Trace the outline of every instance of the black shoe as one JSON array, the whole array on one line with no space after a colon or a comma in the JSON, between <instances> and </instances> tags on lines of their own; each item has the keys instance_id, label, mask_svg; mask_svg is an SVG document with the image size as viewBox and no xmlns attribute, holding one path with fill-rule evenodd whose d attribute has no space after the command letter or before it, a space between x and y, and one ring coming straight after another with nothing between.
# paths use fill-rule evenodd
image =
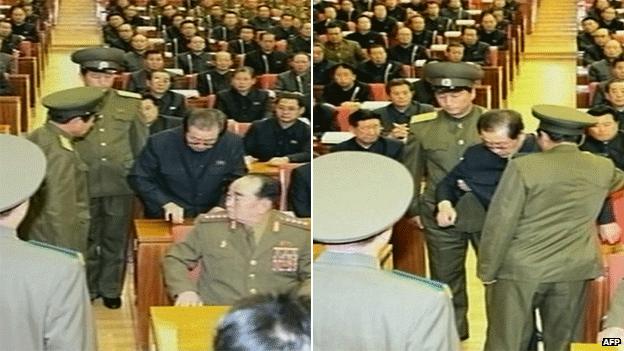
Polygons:
<instances>
[{"instance_id":1,"label":"black shoe","mask_svg":"<svg viewBox=\"0 0 624 351\"><path fill-rule=\"evenodd\" d=\"M121 307L122 303L121 298L117 297L118 298L111 298L103 297L103 305L110 309L118 309Z\"/></svg>"}]
</instances>

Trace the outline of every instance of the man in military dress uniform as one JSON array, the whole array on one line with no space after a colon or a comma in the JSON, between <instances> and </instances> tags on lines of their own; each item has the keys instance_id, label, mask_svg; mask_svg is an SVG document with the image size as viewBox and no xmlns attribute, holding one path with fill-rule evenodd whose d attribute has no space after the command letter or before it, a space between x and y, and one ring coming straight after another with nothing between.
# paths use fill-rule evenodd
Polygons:
<instances>
[{"instance_id":1,"label":"man in military dress uniform","mask_svg":"<svg viewBox=\"0 0 624 351\"><path fill-rule=\"evenodd\" d=\"M87 256L87 268L90 294L92 298L102 297L106 307L118 309L121 305L120 295L123 284L128 231L131 218L133 194L127 183L125 178L136 156L142 148L149 133L148 129L141 119L140 114L141 95L112 89L114 77L113 73L121 69L123 62L123 51L107 48L87 48L72 53L72 61L79 64L81 76L86 86L101 88L107 90L99 111L100 116L96 119L93 130L82 140L76 143L76 148L88 167L88 181L91 220Z\"/></svg>"},{"instance_id":2,"label":"man in military dress uniform","mask_svg":"<svg viewBox=\"0 0 624 351\"><path fill-rule=\"evenodd\" d=\"M258 175L249 175L235 181L231 184L227 195L225 212L215 212L199 216L194 227L185 240L173 245L166 254L163 262L165 281L170 295L175 298L176 305L229 305L240 299L251 295L286 292L296 292L309 295L311 271L309 223L289 216L272 209L273 203L279 196L279 183L270 177ZM197 284L188 278L188 268L201 264L202 271Z\"/></svg>"},{"instance_id":3,"label":"man in military dress uniform","mask_svg":"<svg viewBox=\"0 0 624 351\"><path fill-rule=\"evenodd\" d=\"M45 176L46 162L45 156L39 147L26 139L10 135L0 135L0 183L2 187L0 191L0 309L0 338L3 350L23 350L36 351L59 350L78 350L91 351L96 350L96 341L83 264L75 252L39 243L27 243L17 239L17 228L27 212L29 204L28 198L36 191Z\"/></svg>"},{"instance_id":4,"label":"man in military dress uniform","mask_svg":"<svg viewBox=\"0 0 624 351\"><path fill-rule=\"evenodd\" d=\"M411 199L413 184L410 175L403 165L389 158L371 153L353 152L342 152L323 156L314 160L314 193L313 212L314 240L328 245L314 263L313 313L313 348L318 351L349 350L392 350L451 351L460 350L459 342L453 316L451 299L446 285L399 271L384 271L379 268L378 253L389 242L392 226L404 213Z\"/></svg>"},{"instance_id":5,"label":"man in military dress uniform","mask_svg":"<svg viewBox=\"0 0 624 351\"><path fill-rule=\"evenodd\" d=\"M19 231L22 238L40 241L77 251L86 254L89 229L89 198L87 182L87 167L74 147L74 139L84 136L92 128L96 115L97 106L106 93L103 89L92 87L78 87L57 92L43 98L42 104L49 108L47 123L32 132L27 138L40 147L49 161L43 185L31 200L30 210Z\"/></svg>"},{"instance_id":6,"label":"man in military dress uniform","mask_svg":"<svg viewBox=\"0 0 624 351\"><path fill-rule=\"evenodd\" d=\"M467 63L435 62L424 66L423 75L434 87L436 98L442 110L412 117L408 139L404 154L404 163L413 175L416 189L420 189L421 181L426 181L423 194L416 192L408 213L425 232L431 277L449 285L452 291L458 331L461 339L469 338L467 315L468 303L465 278L465 261L468 243L471 242L475 251L478 246L480 231L484 216L484 209L473 194L468 193L457 203L458 220L453 228L439 228L435 220L435 194L436 186L457 164L468 147L480 142L477 127L478 118L486 109L472 104L475 94L472 87L475 81L481 78L483 73L479 66Z\"/></svg>"},{"instance_id":7,"label":"man in military dress uniform","mask_svg":"<svg viewBox=\"0 0 624 351\"><path fill-rule=\"evenodd\" d=\"M486 308L488 323L485 347L486 351L511 350L526 350L530 337L534 309L538 307L542 320L545 350L563 351L569 349L571 342L579 340L587 282L602 273L602 260L596 238L596 218L607 195L624 187L624 175L610 160L579 150L577 144L585 128L595 123L594 118L573 108L551 105L536 105L532 110L534 116L540 119L537 141L543 151L512 160L508 163L493 198L484 224L479 256L477 274L486 286ZM606 241L613 242L612 238L603 237Z\"/></svg>"}]
</instances>

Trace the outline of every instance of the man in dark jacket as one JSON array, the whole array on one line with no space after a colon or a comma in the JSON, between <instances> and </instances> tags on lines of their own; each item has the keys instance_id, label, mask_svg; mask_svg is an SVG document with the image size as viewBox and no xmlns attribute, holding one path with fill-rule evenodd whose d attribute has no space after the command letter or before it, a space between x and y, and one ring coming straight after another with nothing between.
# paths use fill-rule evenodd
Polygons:
<instances>
[{"instance_id":1,"label":"man in dark jacket","mask_svg":"<svg viewBox=\"0 0 624 351\"><path fill-rule=\"evenodd\" d=\"M256 80L254 70L249 67L243 67L238 69L233 73L231 85L230 89L221 91L217 95L217 109L223 111L228 118L233 119L239 122L250 122L270 116L269 111L269 97L267 92L254 87Z\"/></svg>"}]
</instances>

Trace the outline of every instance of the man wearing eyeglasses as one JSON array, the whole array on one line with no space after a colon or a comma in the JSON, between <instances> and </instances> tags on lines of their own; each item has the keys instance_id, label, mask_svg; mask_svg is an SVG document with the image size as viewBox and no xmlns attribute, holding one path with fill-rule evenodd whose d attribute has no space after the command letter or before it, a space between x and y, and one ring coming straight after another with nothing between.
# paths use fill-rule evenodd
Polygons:
<instances>
[{"instance_id":1,"label":"man wearing eyeglasses","mask_svg":"<svg viewBox=\"0 0 624 351\"><path fill-rule=\"evenodd\" d=\"M242 139L236 135L223 130L226 117L221 111L214 109L195 109L189 116L184 125L152 135L130 171L128 182L142 200L145 207L145 217L150 218L164 218L174 223L182 223L184 218L194 217L219 205L223 193L231 181L244 175L246 171L244 160L244 149Z\"/></svg>"},{"instance_id":2,"label":"man wearing eyeglasses","mask_svg":"<svg viewBox=\"0 0 624 351\"><path fill-rule=\"evenodd\" d=\"M142 148L149 133L148 128L140 113L141 96L135 93L112 89L115 73L121 71L124 63L124 52L118 49L97 47L82 49L74 52L71 57L72 61L80 65L80 74L85 86L99 88L106 92L98 111L100 115L95 121L92 131L76 143L76 149L88 167L88 184L91 222L90 226L87 253L87 274L91 299L102 297L105 306L112 309L120 308L121 304L120 296L123 284L125 259L133 199L133 193L126 181L126 175L136 156Z\"/></svg>"},{"instance_id":3,"label":"man wearing eyeglasses","mask_svg":"<svg viewBox=\"0 0 624 351\"><path fill-rule=\"evenodd\" d=\"M253 162L257 161L266 162L273 165L289 163L309 162L311 157L310 140L310 125L299 119L304 112L303 96L295 93L280 93L277 98L274 116L253 122L244 139L248 160Z\"/></svg>"}]
</instances>

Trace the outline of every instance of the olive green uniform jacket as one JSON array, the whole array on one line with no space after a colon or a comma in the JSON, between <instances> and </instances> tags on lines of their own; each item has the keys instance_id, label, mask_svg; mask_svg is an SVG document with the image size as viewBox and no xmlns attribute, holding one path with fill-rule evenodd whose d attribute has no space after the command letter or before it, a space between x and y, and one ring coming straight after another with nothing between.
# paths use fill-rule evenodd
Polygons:
<instances>
[{"instance_id":1,"label":"olive green uniform jacket","mask_svg":"<svg viewBox=\"0 0 624 351\"><path fill-rule=\"evenodd\" d=\"M37 246L17 239L15 232L5 227L0 227L0 350L52 351L66 351L71 350L92 351L97 349L94 325L86 283L84 267L75 256L54 250Z\"/></svg>"},{"instance_id":2,"label":"olive green uniform jacket","mask_svg":"<svg viewBox=\"0 0 624 351\"><path fill-rule=\"evenodd\" d=\"M199 216L194 227L184 241L174 244L165 255L163 264L166 285L171 296L176 296L183 291L196 291L206 305L229 305L242 298L252 295L296 291L308 295L311 272L310 235L308 223L273 210L270 214L269 220L259 242L255 244L253 233L247 230L239 223L232 223L224 212ZM188 268L201 264L201 272L198 283L188 278Z\"/></svg>"},{"instance_id":3,"label":"olive green uniform jacket","mask_svg":"<svg viewBox=\"0 0 624 351\"><path fill-rule=\"evenodd\" d=\"M361 254L324 251L314 263L313 322L314 334L313 345L314 351L356 350L360 351L399 350L430 351L454 351L460 349L454 318L453 309L448 288L443 284L397 271L393 272L381 270L375 257Z\"/></svg>"},{"instance_id":4,"label":"olive green uniform jacket","mask_svg":"<svg viewBox=\"0 0 624 351\"><path fill-rule=\"evenodd\" d=\"M134 194L126 182L126 176L134 161L135 156L140 152L149 134L148 126L140 118L140 103L141 99L139 94L119 90L109 89L102 102L102 107L100 111L102 117L96 119L93 129L82 139L76 143L77 150L89 168L88 187L90 198Z\"/></svg>"},{"instance_id":5,"label":"olive green uniform jacket","mask_svg":"<svg viewBox=\"0 0 624 351\"><path fill-rule=\"evenodd\" d=\"M588 280L599 276L602 271L602 262L598 244L595 221L603 203L608 194L624 187L624 173L616 168L610 159L580 151L575 144L563 143L549 150L511 160L503 174L488 211L482 234L478 264L478 277L485 282L501 279L522 281L561 282Z\"/></svg>"},{"instance_id":6,"label":"olive green uniform jacket","mask_svg":"<svg viewBox=\"0 0 624 351\"><path fill-rule=\"evenodd\" d=\"M27 138L39 146L45 154L47 161L46 175L43 184L31 199L28 215L20 227L21 238L45 242L53 245L67 248L85 253L89 228L89 200L87 182L87 166L81 159L73 145L72 137L64 132L53 124L49 122L32 132Z\"/></svg>"}]
</instances>

